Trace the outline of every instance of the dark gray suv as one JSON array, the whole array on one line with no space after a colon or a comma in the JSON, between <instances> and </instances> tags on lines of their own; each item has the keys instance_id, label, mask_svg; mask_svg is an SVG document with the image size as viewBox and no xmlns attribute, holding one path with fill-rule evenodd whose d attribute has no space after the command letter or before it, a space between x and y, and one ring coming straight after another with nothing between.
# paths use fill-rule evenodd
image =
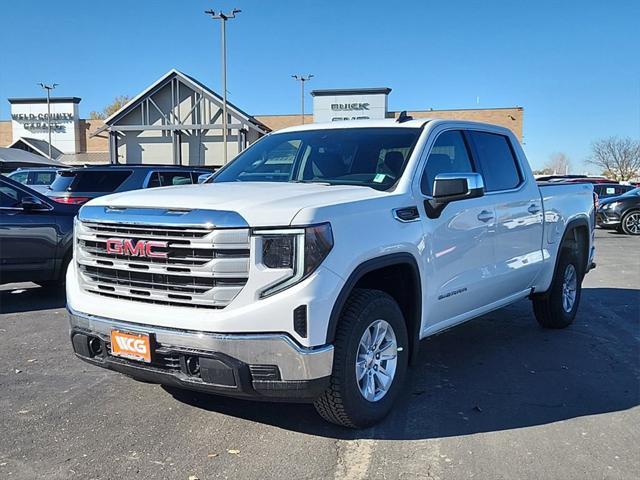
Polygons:
<instances>
[{"instance_id":1,"label":"dark gray suv","mask_svg":"<svg viewBox=\"0 0 640 480\"><path fill-rule=\"evenodd\" d=\"M172 166L131 165L113 165L109 166L73 168L58 172L57 177L45 193L49 197L59 203L81 205L94 198L113 193L146 188L177 185L197 184L200 176L213 173L210 169Z\"/></svg>"}]
</instances>

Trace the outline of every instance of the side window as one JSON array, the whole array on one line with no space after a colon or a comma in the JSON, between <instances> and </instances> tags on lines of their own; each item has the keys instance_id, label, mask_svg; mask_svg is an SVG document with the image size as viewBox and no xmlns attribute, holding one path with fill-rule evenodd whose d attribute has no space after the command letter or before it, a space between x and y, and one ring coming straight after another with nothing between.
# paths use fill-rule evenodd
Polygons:
<instances>
[{"instance_id":1,"label":"side window","mask_svg":"<svg viewBox=\"0 0 640 480\"><path fill-rule=\"evenodd\" d=\"M23 184L27 184L28 174L30 172L21 172L13 175L10 178L15 181Z\"/></svg>"},{"instance_id":2,"label":"side window","mask_svg":"<svg viewBox=\"0 0 640 480\"><path fill-rule=\"evenodd\" d=\"M158 173L160 180L160 186L170 186L192 184L192 180L190 172L180 172L162 171Z\"/></svg>"},{"instance_id":3,"label":"side window","mask_svg":"<svg viewBox=\"0 0 640 480\"><path fill-rule=\"evenodd\" d=\"M35 185L50 185L53 181L55 177L55 172L40 171L36 171L31 173L30 184Z\"/></svg>"},{"instance_id":4,"label":"side window","mask_svg":"<svg viewBox=\"0 0 640 480\"><path fill-rule=\"evenodd\" d=\"M512 149L508 138L502 135L477 131L469 131L477 154L477 159L484 178L486 192L506 190L516 188L521 182L521 177L515 156Z\"/></svg>"},{"instance_id":5,"label":"side window","mask_svg":"<svg viewBox=\"0 0 640 480\"><path fill-rule=\"evenodd\" d=\"M0 183L0 208L14 208L19 206L22 200L22 198L25 194L11 186Z\"/></svg>"},{"instance_id":6,"label":"side window","mask_svg":"<svg viewBox=\"0 0 640 480\"><path fill-rule=\"evenodd\" d=\"M456 130L442 132L437 138L429 154L424 172L421 181L421 191L427 195L431 195L434 181L436 176L442 173L470 173L474 172L473 164L470 159L469 153L461 131Z\"/></svg>"},{"instance_id":7,"label":"side window","mask_svg":"<svg viewBox=\"0 0 640 480\"><path fill-rule=\"evenodd\" d=\"M147 188L152 188L159 187L160 185L160 180L158 172L152 172L147 185Z\"/></svg>"}]
</instances>

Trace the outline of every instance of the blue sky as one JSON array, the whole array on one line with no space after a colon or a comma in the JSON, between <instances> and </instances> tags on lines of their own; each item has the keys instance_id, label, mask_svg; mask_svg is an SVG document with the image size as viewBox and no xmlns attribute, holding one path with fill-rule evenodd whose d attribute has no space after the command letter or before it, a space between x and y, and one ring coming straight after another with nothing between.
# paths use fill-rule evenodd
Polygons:
<instances>
[{"instance_id":1,"label":"blue sky","mask_svg":"<svg viewBox=\"0 0 640 480\"><path fill-rule=\"evenodd\" d=\"M615 135L640 138L640 0L555 0L417 1L335 0L314 1L244 0L82 1L70 0L54 2L22 0L6 2L0 8L0 119L9 118L8 97L41 95L37 82L58 82L57 95L81 97L81 116L100 109L120 94L135 95L174 66L219 90L220 82L219 25L201 12L208 8L240 8L244 11L228 25L229 70L228 79L229 99L253 115L299 112L299 87L289 76L294 73L314 73L310 88L390 86L389 108L393 110L524 106L524 147L534 167L542 166L553 152L566 152L578 173L594 139Z\"/></svg>"}]
</instances>

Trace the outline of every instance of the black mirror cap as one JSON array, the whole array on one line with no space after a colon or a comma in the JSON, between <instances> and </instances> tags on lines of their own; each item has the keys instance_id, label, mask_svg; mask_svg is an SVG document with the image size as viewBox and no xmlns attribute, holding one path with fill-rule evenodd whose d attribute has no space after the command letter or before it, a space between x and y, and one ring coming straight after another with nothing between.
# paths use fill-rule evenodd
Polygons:
<instances>
[{"instance_id":1,"label":"black mirror cap","mask_svg":"<svg viewBox=\"0 0 640 480\"><path fill-rule=\"evenodd\" d=\"M450 173L437 175L434 181L433 190L433 197L436 204L443 205L455 201L466 199L482 197L484 194L484 182L482 176L477 173Z\"/></svg>"},{"instance_id":2,"label":"black mirror cap","mask_svg":"<svg viewBox=\"0 0 640 480\"><path fill-rule=\"evenodd\" d=\"M20 206L23 210L27 211L44 210L49 210L50 208L48 205L36 197L34 196L24 196L20 202Z\"/></svg>"}]
</instances>

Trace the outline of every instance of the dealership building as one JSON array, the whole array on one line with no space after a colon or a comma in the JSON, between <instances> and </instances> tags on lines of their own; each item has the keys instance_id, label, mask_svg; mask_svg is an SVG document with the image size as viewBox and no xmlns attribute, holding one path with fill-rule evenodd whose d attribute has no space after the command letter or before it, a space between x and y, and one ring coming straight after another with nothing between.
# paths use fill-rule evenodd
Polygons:
<instances>
[{"instance_id":1,"label":"dealership building","mask_svg":"<svg viewBox=\"0 0 640 480\"><path fill-rule=\"evenodd\" d=\"M218 166L224 164L222 97L194 78L179 71L172 69L133 98L119 110L104 120L82 119L79 113L80 97L52 97L50 102L52 156L61 162L72 165L117 163L136 164L165 164L199 166ZM365 119L396 118L400 112L388 109L391 88L356 88L348 89L315 90L311 92L313 99L313 112L305 116L305 123ZM0 121L0 145L23 149L44 156L48 156L47 98L9 98L12 119ZM301 114L269 115L253 115L227 101L227 158L230 159L266 133L302 123ZM431 109L407 111L414 118L441 118L471 120L491 123L507 127L522 140L523 107L518 107L480 109L436 110Z\"/></svg>"}]
</instances>

